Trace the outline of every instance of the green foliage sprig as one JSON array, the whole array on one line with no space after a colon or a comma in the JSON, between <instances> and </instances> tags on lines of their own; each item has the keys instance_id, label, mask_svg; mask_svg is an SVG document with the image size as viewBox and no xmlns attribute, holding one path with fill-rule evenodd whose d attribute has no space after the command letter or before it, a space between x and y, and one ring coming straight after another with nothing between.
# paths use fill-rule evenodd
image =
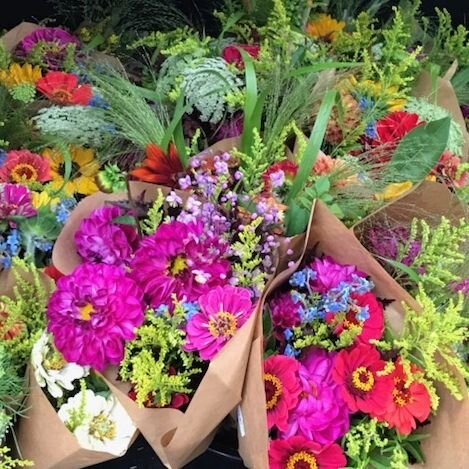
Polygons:
<instances>
[{"instance_id":1,"label":"green foliage sprig","mask_svg":"<svg viewBox=\"0 0 469 469\"><path fill-rule=\"evenodd\" d=\"M146 217L141 223L141 229L145 235L150 235L156 232L157 228L161 223L163 219L164 215L163 209L165 198L161 190L158 190L157 196L148 212Z\"/></svg>"},{"instance_id":2,"label":"green foliage sprig","mask_svg":"<svg viewBox=\"0 0 469 469\"><path fill-rule=\"evenodd\" d=\"M34 465L33 461L25 460L20 460L12 458L9 454L11 450L7 447L0 447L0 469L11 469L29 467L35 466Z\"/></svg>"},{"instance_id":3,"label":"green foliage sprig","mask_svg":"<svg viewBox=\"0 0 469 469\"><path fill-rule=\"evenodd\" d=\"M174 393L192 394L191 379L202 371L199 367L200 361L195 354L184 352L183 347L185 340L185 333L180 326L185 322L184 310L180 302L174 300L174 310L171 314L167 311L156 314L153 310L149 310L146 315L145 323L138 329L136 338L126 343L125 355L119 369L120 378L132 384L136 392L136 402L140 406L149 401L160 408L166 406L171 402L171 398ZM175 374L170 374L170 368L175 369Z\"/></svg>"}]
</instances>

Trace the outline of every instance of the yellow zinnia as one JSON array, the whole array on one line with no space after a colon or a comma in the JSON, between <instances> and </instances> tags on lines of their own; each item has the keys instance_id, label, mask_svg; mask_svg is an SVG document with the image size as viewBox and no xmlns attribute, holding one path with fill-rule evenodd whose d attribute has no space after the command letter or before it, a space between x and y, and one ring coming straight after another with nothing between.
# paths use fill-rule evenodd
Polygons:
<instances>
[{"instance_id":1,"label":"yellow zinnia","mask_svg":"<svg viewBox=\"0 0 469 469\"><path fill-rule=\"evenodd\" d=\"M93 150L81 147L70 147L70 153L72 168L70 178L66 183L64 179L65 164L63 155L56 149L45 149L42 155L49 159L52 178L50 185L53 189L58 190L62 189L67 196L71 196L76 193L84 195L89 195L99 190L95 182L95 178L99 170L99 165L95 159Z\"/></svg>"},{"instance_id":2,"label":"yellow zinnia","mask_svg":"<svg viewBox=\"0 0 469 469\"><path fill-rule=\"evenodd\" d=\"M411 181L407 181L400 183L394 183L390 184L386 187L382 193L375 194L375 199L380 200L387 201L392 200L402 195L412 188L413 184Z\"/></svg>"},{"instance_id":3,"label":"yellow zinnia","mask_svg":"<svg viewBox=\"0 0 469 469\"><path fill-rule=\"evenodd\" d=\"M0 83L1 83L8 88L11 88L15 86L25 84L29 84L35 86L36 82L42 77L41 69L37 66L33 66L28 63L21 65L17 63L12 63L8 69L0 71Z\"/></svg>"},{"instance_id":4,"label":"yellow zinnia","mask_svg":"<svg viewBox=\"0 0 469 469\"><path fill-rule=\"evenodd\" d=\"M56 205L60 200L60 198L56 197L51 197L46 191L38 192L34 192L34 190L31 194L31 198L32 204L36 209L43 207Z\"/></svg>"},{"instance_id":5,"label":"yellow zinnia","mask_svg":"<svg viewBox=\"0 0 469 469\"><path fill-rule=\"evenodd\" d=\"M313 37L331 42L335 40L338 32L344 29L345 25L345 21L338 21L329 15L325 14L319 14L316 19L312 21L307 24L306 29L307 34Z\"/></svg>"}]
</instances>

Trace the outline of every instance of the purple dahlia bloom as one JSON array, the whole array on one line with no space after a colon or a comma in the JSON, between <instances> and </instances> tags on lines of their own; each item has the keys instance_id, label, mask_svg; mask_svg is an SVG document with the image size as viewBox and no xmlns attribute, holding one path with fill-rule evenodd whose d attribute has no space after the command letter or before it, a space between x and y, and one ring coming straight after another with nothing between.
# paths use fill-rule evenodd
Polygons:
<instances>
[{"instance_id":1,"label":"purple dahlia bloom","mask_svg":"<svg viewBox=\"0 0 469 469\"><path fill-rule=\"evenodd\" d=\"M118 224L112 221L124 214L120 207L113 205L102 207L93 211L90 216L84 219L75 235L75 242L77 251L84 262L97 263L102 263L112 265L126 265L129 261L134 251L137 247L138 239L138 234L134 227L126 224Z\"/></svg>"},{"instance_id":2,"label":"purple dahlia bloom","mask_svg":"<svg viewBox=\"0 0 469 469\"><path fill-rule=\"evenodd\" d=\"M335 357L335 353L329 353L322 349L314 348L309 350L307 354L301 361L302 365L299 371L299 379L302 387L302 391L296 407L289 415L288 426L287 430L281 434L282 439L294 436L302 436L319 444L324 445L330 444L342 436L349 430L350 422L349 409L341 394L340 386L335 383L331 375Z\"/></svg>"},{"instance_id":3,"label":"purple dahlia bloom","mask_svg":"<svg viewBox=\"0 0 469 469\"><path fill-rule=\"evenodd\" d=\"M70 275L60 278L57 283L57 287L50 297L47 308L48 329L53 335L55 345L67 361L94 368L101 371L109 364L118 365L124 356L124 343L135 338L135 330L143 323L144 315L142 300L143 296L141 291L134 281L127 277L123 269L105 264L82 264Z\"/></svg>"},{"instance_id":4,"label":"purple dahlia bloom","mask_svg":"<svg viewBox=\"0 0 469 469\"><path fill-rule=\"evenodd\" d=\"M131 263L131 277L140 285L144 292L147 300L152 307L157 307L162 304L171 305L172 301L171 297L174 293L179 300L185 296L186 301L195 301L203 294L220 285L225 285L230 274L230 264L226 258L228 250L228 244L220 237L205 231L203 222L199 220L186 223L175 221L160 225L154 234L143 239Z\"/></svg>"},{"instance_id":5,"label":"purple dahlia bloom","mask_svg":"<svg viewBox=\"0 0 469 469\"><path fill-rule=\"evenodd\" d=\"M37 213L31 202L31 195L27 187L17 184L0 184L0 220L10 218L14 216L20 216L28 218L36 215Z\"/></svg>"}]
</instances>

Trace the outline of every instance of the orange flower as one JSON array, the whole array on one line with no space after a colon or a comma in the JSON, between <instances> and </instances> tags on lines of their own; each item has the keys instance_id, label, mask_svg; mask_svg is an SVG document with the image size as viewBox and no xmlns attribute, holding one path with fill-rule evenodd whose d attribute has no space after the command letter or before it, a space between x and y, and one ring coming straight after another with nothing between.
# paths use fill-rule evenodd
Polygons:
<instances>
[{"instance_id":1,"label":"orange flower","mask_svg":"<svg viewBox=\"0 0 469 469\"><path fill-rule=\"evenodd\" d=\"M78 85L78 79L76 75L57 71L51 71L44 77L38 80L36 84L37 89L49 99L55 103L65 105L87 105L92 97L92 90L91 86L86 84Z\"/></svg>"},{"instance_id":2,"label":"orange flower","mask_svg":"<svg viewBox=\"0 0 469 469\"><path fill-rule=\"evenodd\" d=\"M183 171L182 165L174 145L170 144L168 153L166 155L161 148L155 144L148 144L145 149L146 157L139 168L134 169L130 174L136 179L146 182L166 185L172 187L176 187L179 173Z\"/></svg>"},{"instance_id":3,"label":"orange flower","mask_svg":"<svg viewBox=\"0 0 469 469\"><path fill-rule=\"evenodd\" d=\"M319 14L316 19L308 23L306 27L306 31L308 35L328 42L332 42L336 39L337 33L344 29L345 25L345 21L338 21L334 19L329 15L325 14Z\"/></svg>"},{"instance_id":4,"label":"orange flower","mask_svg":"<svg viewBox=\"0 0 469 469\"><path fill-rule=\"evenodd\" d=\"M9 324L8 317L8 313L6 309L6 305L2 302L0 302L0 339L7 341L7 340L11 340L18 336L22 331L25 324L20 321L16 321L12 324Z\"/></svg>"}]
</instances>

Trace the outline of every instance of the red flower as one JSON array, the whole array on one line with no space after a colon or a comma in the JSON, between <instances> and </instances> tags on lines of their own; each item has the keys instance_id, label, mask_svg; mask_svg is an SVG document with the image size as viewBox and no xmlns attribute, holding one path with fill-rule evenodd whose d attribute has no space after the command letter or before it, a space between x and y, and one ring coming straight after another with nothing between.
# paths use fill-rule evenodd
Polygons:
<instances>
[{"instance_id":1,"label":"red flower","mask_svg":"<svg viewBox=\"0 0 469 469\"><path fill-rule=\"evenodd\" d=\"M458 170L459 166L462 162L460 158L448 151L445 151L440 157L439 161L433 169L431 173L433 175L440 175L449 180L448 182L454 185L459 188L465 186L469 180L469 171L463 170L458 178Z\"/></svg>"},{"instance_id":2,"label":"red flower","mask_svg":"<svg viewBox=\"0 0 469 469\"><path fill-rule=\"evenodd\" d=\"M222 52L222 57L227 63L236 65L240 69L244 69L244 62L241 55L239 49L242 49L248 53L252 58L257 59L259 56L260 48L258 45L240 44L230 45L225 47Z\"/></svg>"},{"instance_id":3,"label":"red flower","mask_svg":"<svg viewBox=\"0 0 469 469\"><path fill-rule=\"evenodd\" d=\"M392 389L392 397L391 404L383 409L383 413L378 416L378 420L387 422L391 428L395 428L400 434L407 435L411 433L416 427L416 420L423 422L430 416L431 402L429 393L425 385L416 381L412 381L410 385L406 387L407 376L399 357L395 364L395 369L391 375L394 383L394 389ZM411 364L411 374L419 373L423 371L415 365Z\"/></svg>"},{"instance_id":4,"label":"red flower","mask_svg":"<svg viewBox=\"0 0 469 469\"><path fill-rule=\"evenodd\" d=\"M333 333L340 335L344 330L348 330L353 326L361 326L361 331L356 338L360 341L366 343L373 339L381 339L384 329L384 315L382 306L373 293L369 292L364 294L351 293L350 297L353 301L353 303L348 311L336 327ZM326 322L333 323L337 315L333 314L326 314ZM363 308L368 316L365 320L360 319L360 314L363 314Z\"/></svg>"},{"instance_id":5,"label":"red flower","mask_svg":"<svg viewBox=\"0 0 469 469\"><path fill-rule=\"evenodd\" d=\"M48 182L51 178L49 161L44 157L38 154L30 152L29 150L13 150L7 153L7 156L0 168L0 182L7 182L28 184L38 182Z\"/></svg>"},{"instance_id":6,"label":"red flower","mask_svg":"<svg viewBox=\"0 0 469 469\"><path fill-rule=\"evenodd\" d=\"M48 98L55 103L63 105L87 105L92 97L92 90L91 86L87 84L79 85L77 76L73 74L57 71L50 71L46 76L38 80L35 87Z\"/></svg>"},{"instance_id":7,"label":"red flower","mask_svg":"<svg viewBox=\"0 0 469 469\"><path fill-rule=\"evenodd\" d=\"M281 161L270 166L262 175L264 186L263 191L270 192L273 188L277 187L285 182L285 180L292 182L296 176L298 169L298 165L291 161L285 159Z\"/></svg>"},{"instance_id":8,"label":"red flower","mask_svg":"<svg viewBox=\"0 0 469 469\"><path fill-rule=\"evenodd\" d=\"M348 405L351 412L361 411L373 415L383 411L381 410L387 407L392 397L391 391L393 386L392 378L388 375L381 376L379 372L383 370L386 364L380 357L378 350L372 346L364 344L359 344L350 349L341 351L337 354L334 365L333 374L333 378L337 384L342 385L342 396Z\"/></svg>"},{"instance_id":9,"label":"red flower","mask_svg":"<svg viewBox=\"0 0 469 469\"><path fill-rule=\"evenodd\" d=\"M346 466L346 459L340 446L335 443L322 447L318 444L301 436L294 436L284 440L271 440L269 450L269 469L339 469Z\"/></svg>"},{"instance_id":10,"label":"red flower","mask_svg":"<svg viewBox=\"0 0 469 469\"><path fill-rule=\"evenodd\" d=\"M376 123L376 136L373 138L365 138L365 149L369 151L369 155L373 157L376 161L387 162L391 157L393 152L402 138L412 130L423 123L419 121L419 115L402 111L396 111L390 113Z\"/></svg>"},{"instance_id":11,"label":"red flower","mask_svg":"<svg viewBox=\"0 0 469 469\"><path fill-rule=\"evenodd\" d=\"M281 355L276 355L268 357L264 362L264 379L266 398L267 420L269 429L275 426L282 431L286 431L288 427L288 412L297 405L299 395L302 389L299 382L298 372L299 370L299 362L293 358Z\"/></svg>"},{"instance_id":12,"label":"red flower","mask_svg":"<svg viewBox=\"0 0 469 469\"><path fill-rule=\"evenodd\" d=\"M139 168L134 169L130 174L138 180L151 183L167 185L173 187L177 187L178 174L184 170L174 145L170 144L168 154L165 154L161 148L155 144L148 144L145 149L146 157Z\"/></svg>"},{"instance_id":13,"label":"red flower","mask_svg":"<svg viewBox=\"0 0 469 469\"><path fill-rule=\"evenodd\" d=\"M57 269L54 265L49 265L44 268L44 272L48 277L52 279L56 282L59 279L65 275Z\"/></svg>"}]
</instances>

